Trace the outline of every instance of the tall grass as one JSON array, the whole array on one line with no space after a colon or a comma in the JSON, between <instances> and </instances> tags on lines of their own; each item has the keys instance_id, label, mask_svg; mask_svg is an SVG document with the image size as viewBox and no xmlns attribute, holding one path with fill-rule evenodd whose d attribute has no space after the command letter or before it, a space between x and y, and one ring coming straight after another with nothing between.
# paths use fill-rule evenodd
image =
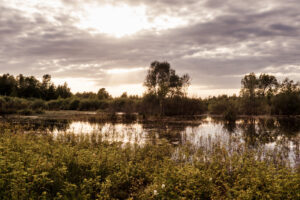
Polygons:
<instances>
[{"instance_id":1,"label":"tall grass","mask_svg":"<svg viewBox=\"0 0 300 200\"><path fill-rule=\"evenodd\" d=\"M250 150L236 140L237 144L234 151L227 149L220 143L213 143L210 149L196 149L188 144L179 148L163 142L158 145L125 145L121 143L110 143L103 141L100 135L93 134L89 136L85 135L63 134L56 137L49 135L12 133L11 129L1 130L0 141L0 199L299 199L300 183L299 168L294 169L277 163L274 155L269 157L262 155L256 150Z\"/></svg>"}]
</instances>

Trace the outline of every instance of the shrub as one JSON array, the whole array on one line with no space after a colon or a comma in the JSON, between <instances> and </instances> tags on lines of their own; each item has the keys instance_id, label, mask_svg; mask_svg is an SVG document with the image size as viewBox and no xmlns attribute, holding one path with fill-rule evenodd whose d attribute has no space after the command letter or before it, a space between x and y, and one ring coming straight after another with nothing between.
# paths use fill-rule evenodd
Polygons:
<instances>
[{"instance_id":1,"label":"shrub","mask_svg":"<svg viewBox=\"0 0 300 200\"><path fill-rule=\"evenodd\" d=\"M84 99L80 101L79 106L79 110L84 111L98 110L99 109L101 104L99 100L95 99Z\"/></svg>"},{"instance_id":2,"label":"shrub","mask_svg":"<svg viewBox=\"0 0 300 200\"><path fill-rule=\"evenodd\" d=\"M179 97L169 98L165 99L163 103L164 114L168 116L177 115L196 115L203 114L206 110L205 106L201 99L190 98L182 97L177 96Z\"/></svg>"},{"instance_id":3,"label":"shrub","mask_svg":"<svg viewBox=\"0 0 300 200\"><path fill-rule=\"evenodd\" d=\"M72 99L70 103L69 108L71 110L78 110L79 108L80 101L77 99Z\"/></svg>"},{"instance_id":4,"label":"shrub","mask_svg":"<svg viewBox=\"0 0 300 200\"><path fill-rule=\"evenodd\" d=\"M223 118L228 122L235 122L237 118L237 109L235 105L231 102L229 102L225 111L223 114Z\"/></svg>"},{"instance_id":5,"label":"shrub","mask_svg":"<svg viewBox=\"0 0 300 200\"><path fill-rule=\"evenodd\" d=\"M131 199L273 199L298 199L300 187L299 183L300 177L299 172L290 168L276 164L272 158L278 154L266 155L261 155L256 150L244 149L243 145L237 145L237 150L233 152L228 150L219 143L212 145L212 149L208 151L204 149L195 150L192 146L174 147L165 143L158 145L131 146L119 143L110 143L102 141L101 136L94 134L89 136L69 134L57 135L55 139L51 135L38 136L34 134L12 134L8 129L0 137L0 195L2 199Z\"/></svg>"},{"instance_id":6,"label":"shrub","mask_svg":"<svg viewBox=\"0 0 300 200\"><path fill-rule=\"evenodd\" d=\"M29 107L29 102L27 100L14 97L0 97L0 114L11 114L16 113L20 110L25 109Z\"/></svg>"},{"instance_id":7,"label":"shrub","mask_svg":"<svg viewBox=\"0 0 300 200\"><path fill-rule=\"evenodd\" d=\"M31 108L31 109L35 110L39 109L43 110L41 109L46 109L47 107L45 101L44 101L40 99L37 99L33 100L33 101L30 106Z\"/></svg>"}]
</instances>

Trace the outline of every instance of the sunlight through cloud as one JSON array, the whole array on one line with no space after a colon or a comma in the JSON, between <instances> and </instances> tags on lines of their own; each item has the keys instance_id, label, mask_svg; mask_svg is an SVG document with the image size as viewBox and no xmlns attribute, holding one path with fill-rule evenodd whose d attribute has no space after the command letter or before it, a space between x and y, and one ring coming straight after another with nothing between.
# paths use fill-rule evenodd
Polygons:
<instances>
[{"instance_id":1,"label":"sunlight through cloud","mask_svg":"<svg viewBox=\"0 0 300 200\"><path fill-rule=\"evenodd\" d=\"M109 74L118 74L127 73L140 71L147 70L147 68L139 67L141 68L133 68L129 69L121 68L117 68L106 70L106 73Z\"/></svg>"},{"instance_id":2,"label":"sunlight through cloud","mask_svg":"<svg viewBox=\"0 0 300 200\"><path fill-rule=\"evenodd\" d=\"M182 19L169 16L158 16L153 19L149 20L149 16L147 16L147 10L145 6L136 6L134 7L126 5L105 5L101 6L97 5L87 4L84 8L82 13L78 16L80 21L77 25L78 28L84 29L88 29L92 33L102 33L110 35L119 38L125 36L131 35L144 30L152 30L157 32L163 30L176 27L187 23Z\"/></svg>"}]
</instances>

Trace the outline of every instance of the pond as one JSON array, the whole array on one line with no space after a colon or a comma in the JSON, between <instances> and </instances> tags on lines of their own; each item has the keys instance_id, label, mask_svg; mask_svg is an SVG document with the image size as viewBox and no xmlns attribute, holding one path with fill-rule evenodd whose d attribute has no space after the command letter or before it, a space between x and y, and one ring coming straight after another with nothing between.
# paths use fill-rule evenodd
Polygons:
<instances>
[{"instance_id":1,"label":"pond","mask_svg":"<svg viewBox=\"0 0 300 200\"><path fill-rule=\"evenodd\" d=\"M92 117L84 119L54 119L32 118L1 118L0 125L2 130L8 127L16 131L31 132L36 132L57 135L66 133L70 133L79 135L84 134L93 134L100 135L102 140L113 142L118 142L143 145L148 143L155 144L159 144L162 142L167 142L173 145L188 145L197 148L203 148L208 149L217 143L222 143L229 150L234 149L238 144L242 144L251 149L259 149L263 152L274 152L281 155L283 159L287 159L294 165L300 163L300 118L278 118L270 117L242 118L233 123L226 123L221 118L206 116L191 120L163 120L141 121L135 121L123 123L119 122L117 123L97 121Z\"/></svg>"}]
</instances>

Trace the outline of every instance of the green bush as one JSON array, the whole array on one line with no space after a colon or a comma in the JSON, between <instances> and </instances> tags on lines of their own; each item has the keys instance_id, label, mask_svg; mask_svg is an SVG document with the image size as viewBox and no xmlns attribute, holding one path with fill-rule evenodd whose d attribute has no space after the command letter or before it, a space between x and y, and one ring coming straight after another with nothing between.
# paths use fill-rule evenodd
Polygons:
<instances>
[{"instance_id":1,"label":"green bush","mask_svg":"<svg viewBox=\"0 0 300 200\"><path fill-rule=\"evenodd\" d=\"M164 99L163 106L164 114L168 116L177 115L197 115L202 114L206 111L206 107L204 103L203 103L201 99L189 98L183 97L178 97Z\"/></svg>"},{"instance_id":2,"label":"green bush","mask_svg":"<svg viewBox=\"0 0 300 200\"><path fill-rule=\"evenodd\" d=\"M72 99L70 103L69 110L78 110L79 108L80 101L77 99Z\"/></svg>"},{"instance_id":3,"label":"green bush","mask_svg":"<svg viewBox=\"0 0 300 200\"><path fill-rule=\"evenodd\" d=\"M281 93L276 96L272 99L272 113L278 115L299 115L300 113L300 93L292 92L294 93Z\"/></svg>"},{"instance_id":4,"label":"green bush","mask_svg":"<svg viewBox=\"0 0 300 200\"><path fill-rule=\"evenodd\" d=\"M81 100L79 104L79 110L84 111L98 110L99 109L101 104L99 100L95 99L83 99L85 100Z\"/></svg>"},{"instance_id":5,"label":"green bush","mask_svg":"<svg viewBox=\"0 0 300 200\"><path fill-rule=\"evenodd\" d=\"M13 97L1 97L0 95L0 114L11 114L16 113L20 110L29 108L29 101L24 99Z\"/></svg>"},{"instance_id":6,"label":"green bush","mask_svg":"<svg viewBox=\"0 0 300 200\"><path fill-rule=\"evenodd\" d=\"M233 152L227 150L221 144L214 144L209 152L204 149L195 150L189 145L177 148L167 144L138 146L104 142L99 135L94 134L90 136L69 134L59 135L55 138L49 135L39 136L35 134L13 134L8 129L0 135L0 199L299 199L300 183L299 169L293 170L291 168L279 165L271 159L274 155L261 155L254 150L246 149L241 145L237 146L237 151Z\"/></svg>"},{"instance_id":7,"label":"green bush","mask_svg":"<svg viewBox=\"0 0 300 200\"><path fill-rule=\"evenodd\" d=\"M46 101L44 101L40 99L37 99L33 100L33 101L30 106L31 108L31 109L35 110L40 109L42 110L47 108L47 106L45 102Z\"/></svg>"},{"instance_id":8,"label":"green bush","mask_svg":"<svg viewBox=\"0 0 300 200\"><path fill-rule=\"evenodd\" d=\"M60 110L61 109L62 101L63 100L59 99L57 100L51 100L47 102L47 106L49 110Z\"/></svg>"},{"instance_id":9,"label":"green bush","mask_svg":"<svg viewBox=\"0 0 300 200\"><path fill-rule=\"evenodd\" d=\"M51 100L47 102L47 106L49 110L69 110L71 99L69 98L64 99L60 98L59 98L55 100Z\"/></svg>"}]
</instances>

